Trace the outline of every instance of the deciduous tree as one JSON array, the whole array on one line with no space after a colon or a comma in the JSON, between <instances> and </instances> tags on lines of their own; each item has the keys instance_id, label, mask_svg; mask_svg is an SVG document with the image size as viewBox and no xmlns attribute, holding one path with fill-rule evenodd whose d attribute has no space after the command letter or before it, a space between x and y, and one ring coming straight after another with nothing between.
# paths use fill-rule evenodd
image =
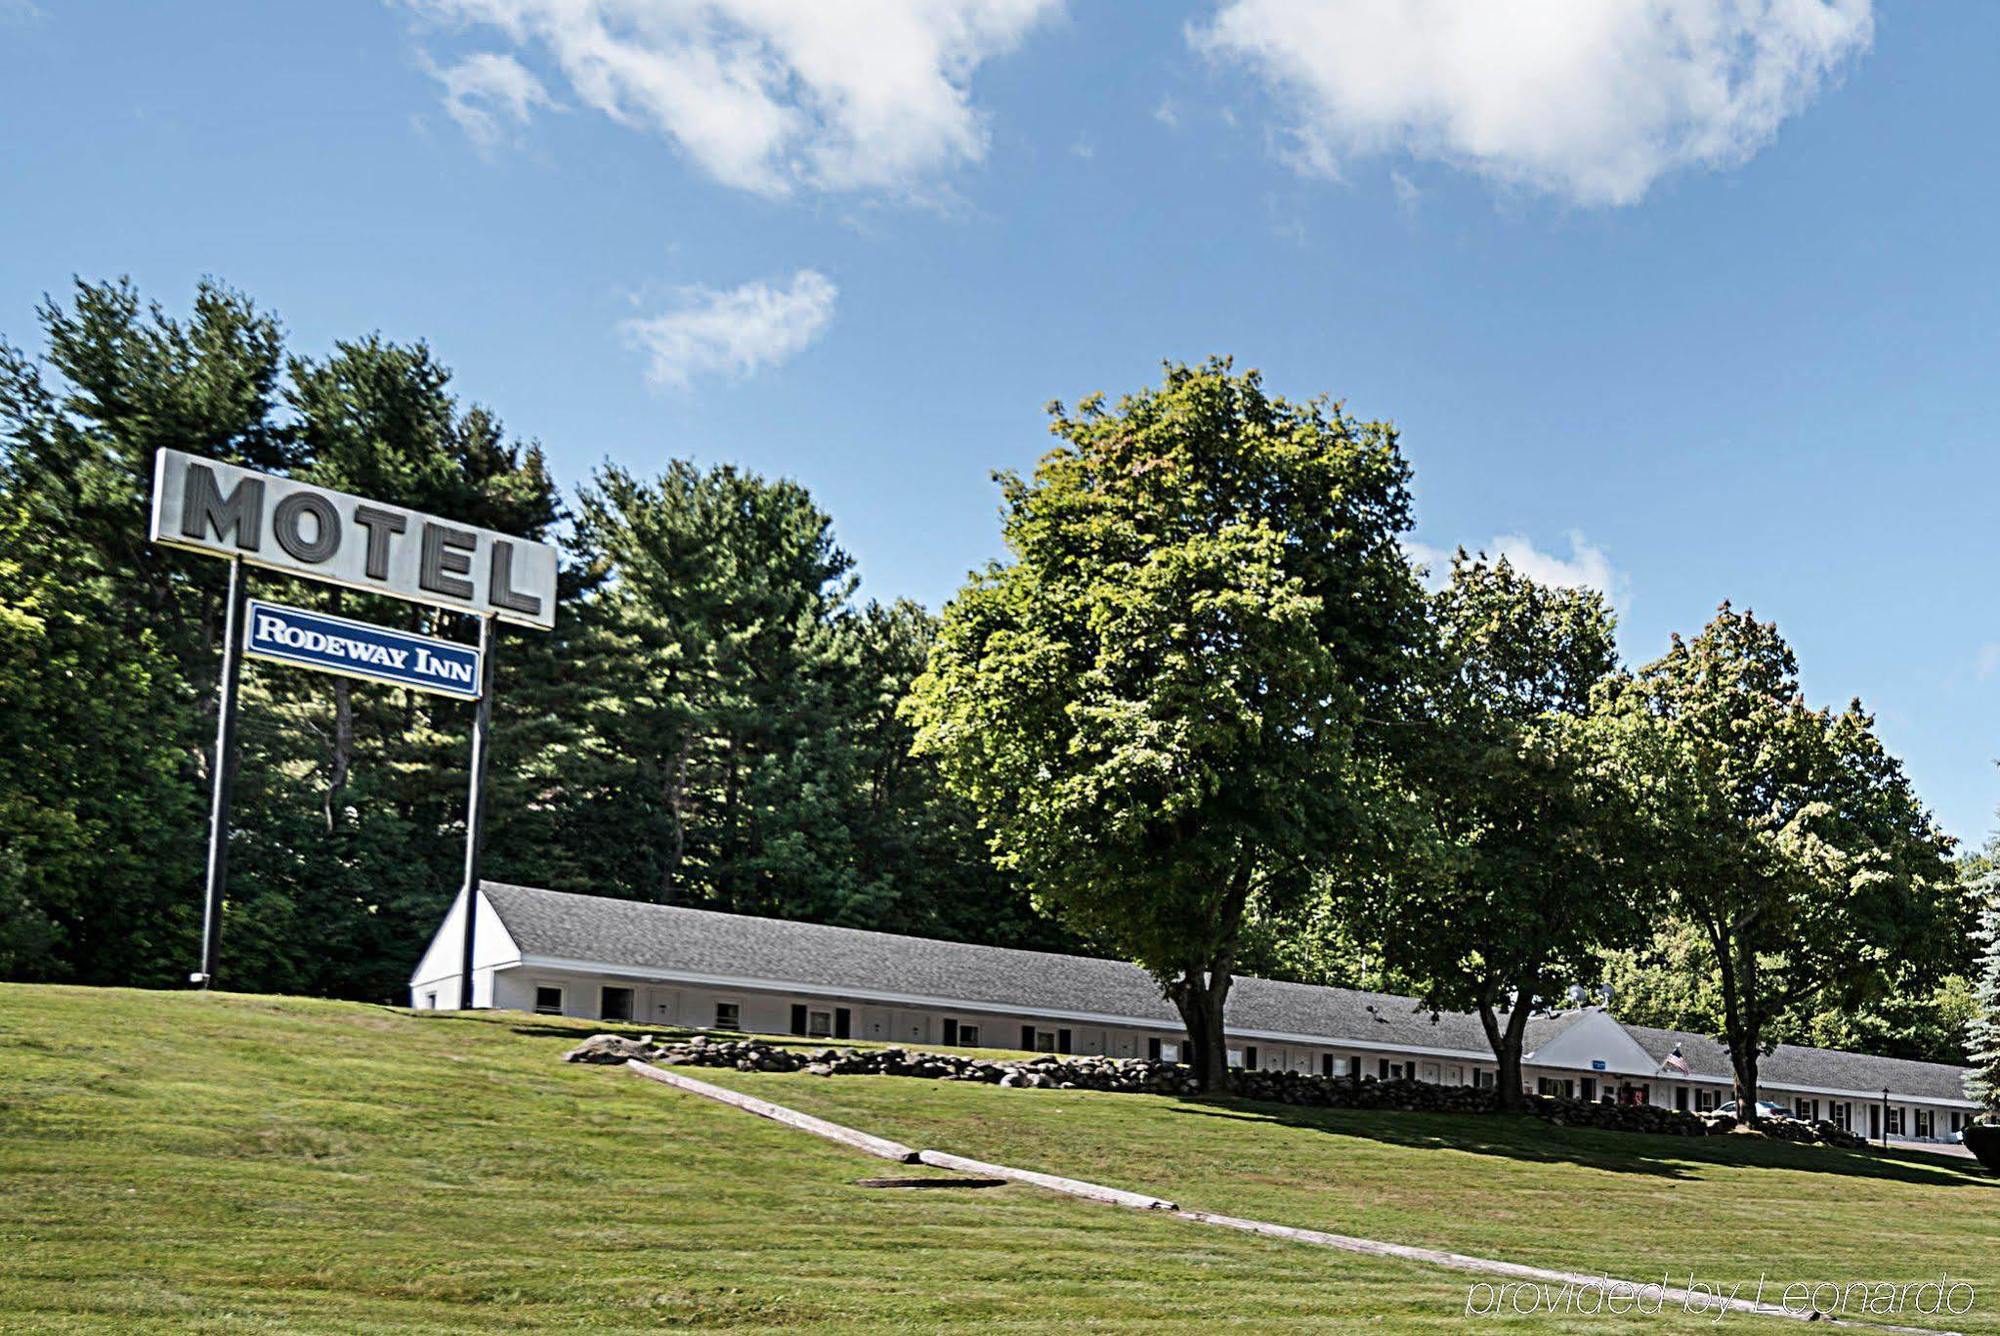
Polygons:
<instances>
[{"instance_id":1,"label":"deciduous tree","mask_svg":"<svg viewBox=\"0 0 2000 1336\"><path fill-rule=\"evenodd\" d=\"M948 606L912 700L920 750L981 815L997 859L1081 935L1148 968L1183 1016L1196 1078L1212 1089L1225 1080L1224 1015L1247 911L1293 898L1365 821L1378 791L1386 742L1373 720L1389 715L1421 633L1421 593L1396 541L1410 524L1409 473L1391 426L1357 421L1321 398L1300 404L1266 394L1259 376L1219 361L1168 366L1164 383L1108 404L1093 394L1072 413L1052 405L1052 431L1061 441L1027 478L1001 475L1008 560L976 574Z\"/></svg>"},{"instance_id":2,"label":"deciduous tree","mask_svg":"<svg viewBox=\"0 0 2000 1336\"><path fill-rule=\"evenodd\" d=\"M1674 911L1700 931L1715 962L1722 1008L1721 1038L1730 1050L1740 1110L1753 1120L1760 1060L1784 1026L1799 1024L1817 1005L1860 1005L1888 991L1897 957L1916 950L1952 886L1951 841L1938 830L1857 699L1839 713L1808 708L1798 685L1796 659L1774 625L1724 606L1697 638L1674 638L1667 654L1616 686L1618 709L1630 712L1635 735L1660 748L1645 766L1663 803L1661 870L1672 888Z\"/></svg>"},{"instance_id":3,"label":"deciduous tree","mask_svg":"<svg viewBox=\"0 0 2000 1336\"><path fill-rule=\"evenodd\" d=\"M1428 1007L1476 1012L1495 1055L1502 1107L1521 1106L1523 1037L1539 1000L1598 979L1603 948L1625 944L1640 934L1653 881L1646 826L1639 816L1637 788L1606 735L1616 722L1592 710L1592 691L1617 665L1613 617L1603 597L1594 591L1543 587L1504 560L1471 559L1459 552L1448 583L1432 600L1437 645L1424 674L1424 709L1406 732L1402 754L1416 816L1403 856L1378 865L1349 901Z\"/></svg>"}]
</instances>

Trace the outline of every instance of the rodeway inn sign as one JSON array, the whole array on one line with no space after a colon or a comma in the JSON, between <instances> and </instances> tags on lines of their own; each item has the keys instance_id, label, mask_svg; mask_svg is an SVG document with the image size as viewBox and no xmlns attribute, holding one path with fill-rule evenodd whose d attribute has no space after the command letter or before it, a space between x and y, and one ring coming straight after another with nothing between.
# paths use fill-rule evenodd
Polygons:
<instances>
[{"instance_id":1,"label":"rodeway inn sign","mask_svg":"<svg viewBox=\"0 0 2000 1336\"><path fill-rule=\"evenodd\" d=\"M231 560L211 804L201 967L191 977L206 988L217 968L227 872L229 813L241 657L246 655L475 701L462 897L470 905L479 880L484 818L484 772L491 716L495 623L501 620L546 631L555 623L557 556L552 546L463 525L419 512L167 449L157 455L150 532L153 541ZM249 566L439 607L478 618L478 647L246 597ZM470 1007L475 913L466 913L460 1005Z\"/></svg>"},{"instance_id":2,"label":"rodeway inn sign","mask_svg":"<svg viewBox=\"0 0 2000 1336\"><path fill-rule=\"evenodd\" d=\"M339 617L252 599L248 601L246 653L254 656L470 700L479 696L481 654L477 649L457 643L393 630Z\"/></svg>"}]
</instances>

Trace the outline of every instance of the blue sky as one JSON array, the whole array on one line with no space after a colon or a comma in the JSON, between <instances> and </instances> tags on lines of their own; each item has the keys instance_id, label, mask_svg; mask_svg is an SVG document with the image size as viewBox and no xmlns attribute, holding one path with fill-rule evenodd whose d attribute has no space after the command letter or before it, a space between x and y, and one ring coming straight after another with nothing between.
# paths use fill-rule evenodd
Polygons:
<instances>
[{"instance_id":1,"label":"blue sky","mask_svg":"<svg viewBox=\"0 0 2000 1336\"><path fill-rule=\"evenodd\" d=\"M416 0L390 5L0 3L0 336L32 345L34 303L70 278L127 275L174 309L211 273L277 311L304 352L368 330L434 344L470 395L546 445L566 485L606 459L643 471L679 454L802 479L829 508L871 594L940 604L998 546L991 469L1029 467L1047 444L1041 404L1147 383L1163 360L1229 352L1285 394L1333 393L1358 414L1395 420L1415 468L1421 545L1505 547L1546 575L1606 586L1619 605L1625 654L1641 662L1728 598L1780 623L1816 704L1863 697L1949 831L1980 841L1999 799L2000 619L1988 551L2000 460L1989 397L2000 317L1993 154L2000 6L1952 2L1874 11L1861 0L1695 0L1664 6L1246 1L1177 6L946 0L925 11L720 0L668 9L628 0Z\"/></svg>"}]
</instances>

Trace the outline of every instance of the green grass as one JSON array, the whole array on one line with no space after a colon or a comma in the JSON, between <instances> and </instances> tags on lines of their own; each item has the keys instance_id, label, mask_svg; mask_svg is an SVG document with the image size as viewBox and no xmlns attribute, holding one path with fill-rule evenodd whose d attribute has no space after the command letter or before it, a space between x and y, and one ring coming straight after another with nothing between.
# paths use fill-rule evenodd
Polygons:
<instances>
[{"instance_id":1,"label":"green grass","mask_svg":"<svg viewBox=\"0 0 2000 1336\"><path fill-rule=\"evenodd\" d=\"M1241 1101L1194 1101L1081 1091L1016 1090L888 1077L833 1077L703 1070L695 1075L906 1142L1164 1195L1187 1207L1588 1273L1657 1281L1663 1274L1749 1285L1767 1276L1773 1296L1789 1281L1922 1280L1943 1272L1973 1284L1980 1298L1973 1312L1948 1326L2000 1333L2000 1183L1971 1161L1915 1151L1851 1152L1742 1137L1686 1139L1556 1127L1527 1118L1309 1109Z\"/></svg>"},{"instance_id":2,"label":"green grass","mask_svg":"<svg viewBox=\"0 0 2000 1336\"><path fill-rule=\"evenodd\" d=\"M1463 1328L1468 1276L1234 1234L1015 1186L969 1192L883 1192L853 1185L892 1166L618 1071L557 1062L591 1022L424 1013L305 1000L0 985L0 1330L123 1332L366 1332L703 1328L932 1329L990 1323L1018 1330L1208 1328L1283 1330ZM1379 1139L1332 1137L1240 1109L1127 1096L1094 1098L883 1078L753 1078L732 1071L719 1077L955 1149L1160 1189L1199 1206L1270 1205L1269 1216L1303 1224L1338 1216L1334 1199L1375 1194L1391 1160L1341 1152L1367 1145L1435 1185L1469 1160L1387 1140L1418 1132L1417 1120L1382 1120ZM1582 1187L1616 1183L1616 1172L1550 1160L1520 1164L1500 1147L1469 1162L1485 1168L1487 1200L1502 1201L1498 1176L1528 1171L1546 1182L1539 1206L1566 1176ZM2000 1195L1942 1183L1905 1189L1938 1206L1979 1195L1992 1213ZM1699 1212L1700 1180L1647 1178L1685 1212ZM1506 1323L1517 1332L1603 1332L1606 1319ZM1679 1216L1643 1222L1659 1252L1675 1252ZM1499 1227L1487 1250L1528 1246L1533 1234L1517 1219ZM1431 1211L1369 1209L1368 1219L1417 1228Z\"/></svg>"}]
</instances>

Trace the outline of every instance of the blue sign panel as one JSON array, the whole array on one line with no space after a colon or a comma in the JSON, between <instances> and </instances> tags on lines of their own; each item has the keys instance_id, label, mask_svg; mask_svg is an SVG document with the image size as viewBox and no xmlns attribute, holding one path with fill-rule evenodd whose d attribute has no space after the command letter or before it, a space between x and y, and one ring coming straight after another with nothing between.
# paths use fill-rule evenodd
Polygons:
<instances>
[{"instance_id":1,"label":"blue sign panel","mask_svg":"<svg viewBox=\"0 0 2000 1336\"><path fill-rule=\"evenodd\" d=\"M459 643L393 630L334 616L251 599L247 604L245 652L253 656L465 699L475 699L479 696L480 654L477 649Z\"/></svg>"},{"instance_id":2,"label":"blue sign panel","mask_svg":"<svg viewBox=\"0 0 2000 1336\"><path fill-rule=\"evenodd\" d=\"M1606 1060L1592 1060L1591 1065L1593 1071L1606 1071L1608 1065Z\"/></svg>"}]
</instances>

